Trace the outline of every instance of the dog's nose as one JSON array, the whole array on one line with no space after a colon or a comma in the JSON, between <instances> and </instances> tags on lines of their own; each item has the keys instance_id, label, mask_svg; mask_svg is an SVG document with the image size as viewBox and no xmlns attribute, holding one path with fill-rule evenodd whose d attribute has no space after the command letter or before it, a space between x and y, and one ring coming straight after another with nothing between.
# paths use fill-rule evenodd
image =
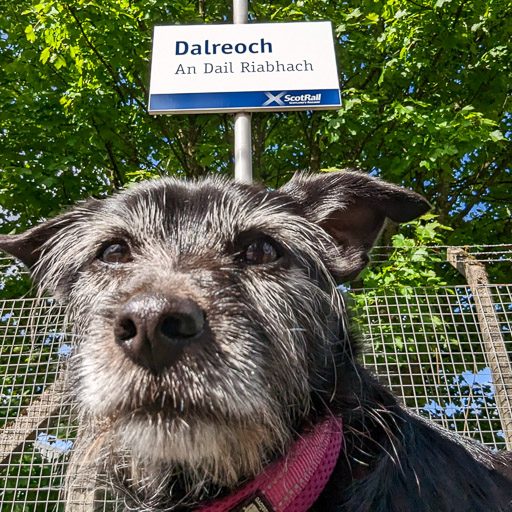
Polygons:
<instances>
[{"instance_id":1,"label":"dog's nose","mask_svg":"<svg viewBox=\"0 0 512 512\"><path fill-rule=\"evenodd\" d=\"M116 341L133 361L156 372L172 365L180 356L184 347L200 339L205 327L205 314L195 301L188 298L173 296L138 294L129 299L118 312L115 319L114 330Z\"/></svg>"}]
</instances>

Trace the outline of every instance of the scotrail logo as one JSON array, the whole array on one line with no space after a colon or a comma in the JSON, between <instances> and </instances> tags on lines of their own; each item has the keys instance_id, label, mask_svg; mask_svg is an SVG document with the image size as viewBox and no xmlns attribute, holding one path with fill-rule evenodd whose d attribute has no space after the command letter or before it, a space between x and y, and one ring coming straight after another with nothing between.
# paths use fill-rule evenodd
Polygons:
<instances>
[{"instance_id":1,"label":"scotrail logo","mask_svg":"<svg viewBox=\"0 0 512 512\"><path fill-rule=\"evenodd\" d=\"M289 94L286 91L275 94L268 92L264 92L268 99L264 102L262 106L274 106L274 104L278 106L295 105L313 105L321 103L322 95L321 93L313 94L306 93L298 95Z\"/></svg>"},{"instance_id":2,"label":"scotrail logo","mask_svg":"<svg viewBox=\"0 0 512 512\"><path fill-rule=\"evenodd\" d=\"M262 106L271 106L273 102L277 105L282 106L285 104L281 99L286 93L286 91L275 95L269 92L265 92L265 96L266 95L268 99L264 102Z\"/></svg>"}]
</instances>

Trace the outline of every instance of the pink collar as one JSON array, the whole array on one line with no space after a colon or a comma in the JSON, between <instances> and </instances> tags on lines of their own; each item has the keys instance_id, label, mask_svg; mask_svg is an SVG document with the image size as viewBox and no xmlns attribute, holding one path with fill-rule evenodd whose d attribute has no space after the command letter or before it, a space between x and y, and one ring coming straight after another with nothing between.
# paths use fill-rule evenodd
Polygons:
<instances>
[{"instance_id":1,"label":"pink collar","mask_svg":"<svg viewBox=\"0 0 512 512\"><path fill-rule=\"evenodd\" d=\"M232 494L199 508L197 512L307 512L322 492L334 469L340 452L342 439L342 426L341 419L332 417L319 424L312 430L304 433L291 447L287 455L280 460L272 464L253 480L243 485Z\"/></svg>"}]
</instances>

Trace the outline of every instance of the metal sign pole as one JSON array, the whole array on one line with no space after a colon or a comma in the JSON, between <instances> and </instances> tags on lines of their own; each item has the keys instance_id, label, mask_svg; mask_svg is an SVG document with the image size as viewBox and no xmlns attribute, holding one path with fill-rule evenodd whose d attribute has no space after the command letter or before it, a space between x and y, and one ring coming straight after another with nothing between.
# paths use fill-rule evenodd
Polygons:
<instances>
[{"instance_id":1,"label":"metal sign pole","mask_svg":"<svg viewBox=\"0 0 512 512\"><path fill-rule=\"evenodd\" d=\"M236 181L249 184L252 183L252 148L251 125L251 115L247 113L235 113L234 138L235 176ZM233 24L246 24L248 21L248 0L233 0Z\"/></svg>"}]
</instances>

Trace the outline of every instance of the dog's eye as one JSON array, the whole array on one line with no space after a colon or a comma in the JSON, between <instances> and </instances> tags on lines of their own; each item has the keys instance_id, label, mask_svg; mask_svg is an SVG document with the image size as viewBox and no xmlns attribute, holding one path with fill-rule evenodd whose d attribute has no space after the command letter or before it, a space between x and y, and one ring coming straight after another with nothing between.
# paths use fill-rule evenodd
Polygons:
<instances>
[{"instance_id":1,"label":"dog's eye","mask_svg":"<svg viewBox=\"0 0 512 512\"><path fill-rule=\"evenodd\" d=\"M265 238L253 241L245 250L244 255L245 262L251 265L260 265L270 263L277 260L280 256L279 251L273 243Z\"/></svg>"},{"instance_id":2,"label":"dog's eye","mask_svg":"<svg viewBox=\"0 0 512 512\"><path fill-rule=\"evenodd\" d=\"M107 246L101 251L100 250L99 259L104 262L116 264L126 263L132 260L131 255L129 247L126 243L118 242L120 243L113 243Z\"/></svg>"}]
</instances>

